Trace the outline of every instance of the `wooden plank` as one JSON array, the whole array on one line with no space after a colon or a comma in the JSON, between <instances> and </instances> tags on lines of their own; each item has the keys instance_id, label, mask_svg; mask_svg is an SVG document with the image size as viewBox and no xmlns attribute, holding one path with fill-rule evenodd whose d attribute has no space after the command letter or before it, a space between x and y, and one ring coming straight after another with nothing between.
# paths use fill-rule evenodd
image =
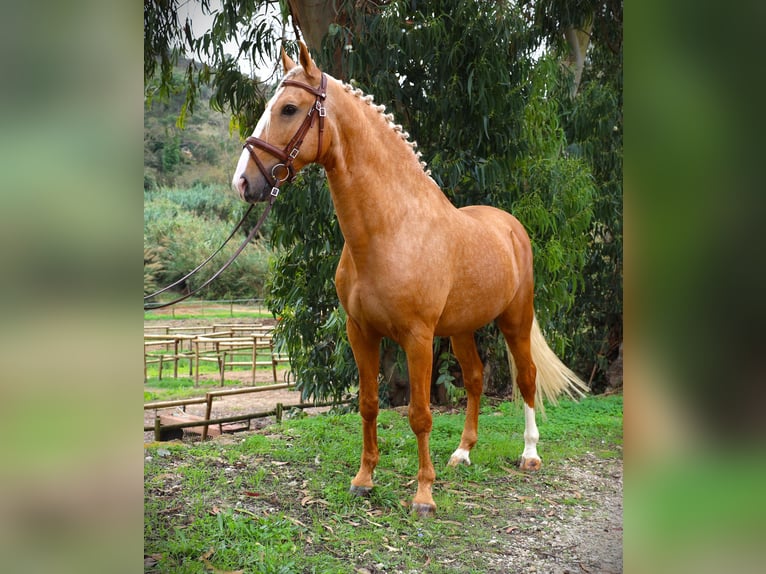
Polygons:
<instances>
[{"instance_id":1,"label":"wooden plank","mask_svg":"<svg viewBox=\"0 0 766 574\"><path fill-rule=\"evenodd\" d=\"M146 403L144 405L144 410L167 408L177 406L182 406L194 404L204 404L207 400L203 397L196 397L194 398L180 399L164 401L158 401Z\"/></svg>"},{"instance_id":2,"label":"wooden plank","mask_svg":"<svg viewBox=\"0 0 766 574\"><path fill-rule=\"evenodd\" d=\"M184 423L196 421L204 422L206 420L202 417L181 412L173 412L175 413L159 414L161 425L161 437L166 436L162 430L162 426L174 425L180 423ZM220 436L221 432L220 425L209 425L207 432L207 436L212 437ZM187 431L194 434L203 435L204 431L204 425L196 426L185 427ZM168 435L173 434L168 431Z\"/></svg>"},{"instance_id":3,"label":"wooden plank","mask_svg":"<svg viewBox=\"0 0 766 574\"><path fill-rule=\"evenodd\" d=\"M144 347L157 346L172 345L176 342L171 339L160 339L156 340L144 341Z\"/></svg>"}]
</instances>

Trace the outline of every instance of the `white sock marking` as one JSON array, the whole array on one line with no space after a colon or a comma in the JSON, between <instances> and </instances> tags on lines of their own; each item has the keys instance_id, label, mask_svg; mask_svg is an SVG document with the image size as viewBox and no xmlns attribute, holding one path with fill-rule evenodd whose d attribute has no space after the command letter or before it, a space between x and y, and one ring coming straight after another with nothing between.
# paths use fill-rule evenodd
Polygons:
<instances>
[{"instance_id":1,"label":"white sock marking","mask_svg":"<svg viewBox=\"0 0 766 574\"><path fill-rule=\"evenodd\" d=\"M470 466L471 462L469 456L469 451L465 449L459 448L452 454L450 461L456 461L464 463Z\"/></svg>"},{"instance_id":2,"label":"white sock marking","mask_svg":"<svg viewBox=\"0 0 766 574\"><path fill-rule=\"evenodd\" d=\"M525 426L524 437L525 447L521 457L524 459L539 459L537 452L536 446L539 439L539 432L536 424L535 415L535 409L529 407L528 405L524 404L525 420Z\"/></svg>"}]
</instances>

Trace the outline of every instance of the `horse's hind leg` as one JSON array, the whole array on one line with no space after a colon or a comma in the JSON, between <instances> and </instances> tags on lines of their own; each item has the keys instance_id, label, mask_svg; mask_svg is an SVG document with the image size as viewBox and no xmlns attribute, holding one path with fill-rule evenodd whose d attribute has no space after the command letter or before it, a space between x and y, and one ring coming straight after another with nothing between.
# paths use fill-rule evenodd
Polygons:
<instances>
[{"instance_id":1,"label":"horse's hind leg","mask_svg":"<svg viewBox=\"0 0 766 574\"><path fill-rule=\"evenodd\" d=\"M351 492L358 494L368 494L373 486L373 474L379 459L377 439L378 393L379 352L381 337L366 335L352 319L348 317L347 324L347 331L352 349L359 372L359 409L363 423L363 449L359 471L351 483Z\"/></svg>"},{"instance_id":2,"label":"horse's hind leg","mask_svg":"<svg viewBox=\"0 0 766 574\"><path fill-rule=\"evenodd\" d=\"M525 424L524 439L525 445L519 466L522 470L535 471L541 468L541 460L538 455L536 446L539 439L539 433L535 419L536 367L532 359L531 350L531 329L533 318L533 312L530 305L528 312L507 314L498 319L497 323L505 338L517 370L516 381L524 401Z\"/></svg>"},{"instance_id":3,"label":"horse's hind leg","mask_svg":"<svg viewBox=\"0 0 766 574\"><path fill-rule=\"evenodd\" d=\"M456 466L461 463L470 465L469 453L478 440L478 419L480 398L483 387L483 366L478 354L473 333L466 333L450 337L453 351L460 365L467 394L467 399L466 417L459 447L452 455L448 463L449 466Z\"/></svg>"}]
</instances>

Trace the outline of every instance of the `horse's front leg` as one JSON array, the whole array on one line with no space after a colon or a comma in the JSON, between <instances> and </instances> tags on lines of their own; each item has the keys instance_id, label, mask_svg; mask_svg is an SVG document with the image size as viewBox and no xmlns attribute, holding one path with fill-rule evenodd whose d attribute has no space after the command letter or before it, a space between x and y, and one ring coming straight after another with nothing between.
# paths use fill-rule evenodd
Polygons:
<instances>
[{"instance_id":1,"label":"horse's front leg","mask_svg":"<svg viewBox=\"0 0 766 574\"><path fill-rule=\"evenodd\" d=\"M363 332L359 325L349 317L347 321L347 331L350 344L359 370L359 409L363 424L363 448L360 467L359 471L351 483L351 492L364 495L369 493L373 486L373 474L379 459L377 439L378 393L379 354L381 337Z\"/></svg>"},{"instance_id":2,"label":"horse's front leg","mask_svg":"<svg viewBox=\"0 0 766 574\"><path fill-rule=\"evenodd\" d=\"M432 495L432 486L435 479L435 471L430 457L429 446L429 439L432 426L432 417L430 409L430 391L433 356L433 333L418 336L412 336L401 342L407 356L411 397L409 407L409 420L411 428L417 438L419 460L418 483L417 491L412 503L412 509L421 516L431 516L435 513L436 507Z\"/></svg>"}]
</instances>

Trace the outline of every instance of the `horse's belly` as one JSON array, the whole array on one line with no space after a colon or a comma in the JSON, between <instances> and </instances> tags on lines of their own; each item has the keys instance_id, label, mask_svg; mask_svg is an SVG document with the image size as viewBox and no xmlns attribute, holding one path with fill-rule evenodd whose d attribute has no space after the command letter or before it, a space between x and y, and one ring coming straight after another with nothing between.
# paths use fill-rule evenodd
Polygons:
<instances>
[{"instance_id":1,"label":"horse's belly","mask_svg":"<svg viewBox=\"0 0 766 574\"><path fill-rule=\"evenodd\" d=\"M435 327L435 336L449 336L460 333L473 332L496 319L506 308L510 301L508 295L495 293L493 297L479 293L474 296L456 301L446 306Z\"/></svg>"},{"instance_id":2,"label":"horse's belly","mask_svg":"<svg viewBox=\"0 0 766 574\"><path fill-rule=\"evenodd\" d=\"M437 335L444 336L472 331L482 327L494 320L507 309L514 297L519 284L519 279L516 267L510 257L483 258L477 257L467 261L462 271L456 274L436 327Z\"/></svg>"},{"instance_id":3,"label":"horse's belly","mask_svg":"<svg viewBox=\"0 0 766 574\"><path fill-rule=\"evenodd\" d=\"M505 293L500 296L496 293L491 297L478 293L473 297L453 303L442 301L440 306L431 298L411 299L392 297L390 293L380 294L374 289L365 289L363 285L357 284L341 298L341 302L348 315L364 329L371 329L382 335L398 341L401 334L410 332L412 327L416 325L433 328L435 336L450 336L455 334L474 331L496 319L508 305L509 298Z\"/></svg>"}]
</instances>

